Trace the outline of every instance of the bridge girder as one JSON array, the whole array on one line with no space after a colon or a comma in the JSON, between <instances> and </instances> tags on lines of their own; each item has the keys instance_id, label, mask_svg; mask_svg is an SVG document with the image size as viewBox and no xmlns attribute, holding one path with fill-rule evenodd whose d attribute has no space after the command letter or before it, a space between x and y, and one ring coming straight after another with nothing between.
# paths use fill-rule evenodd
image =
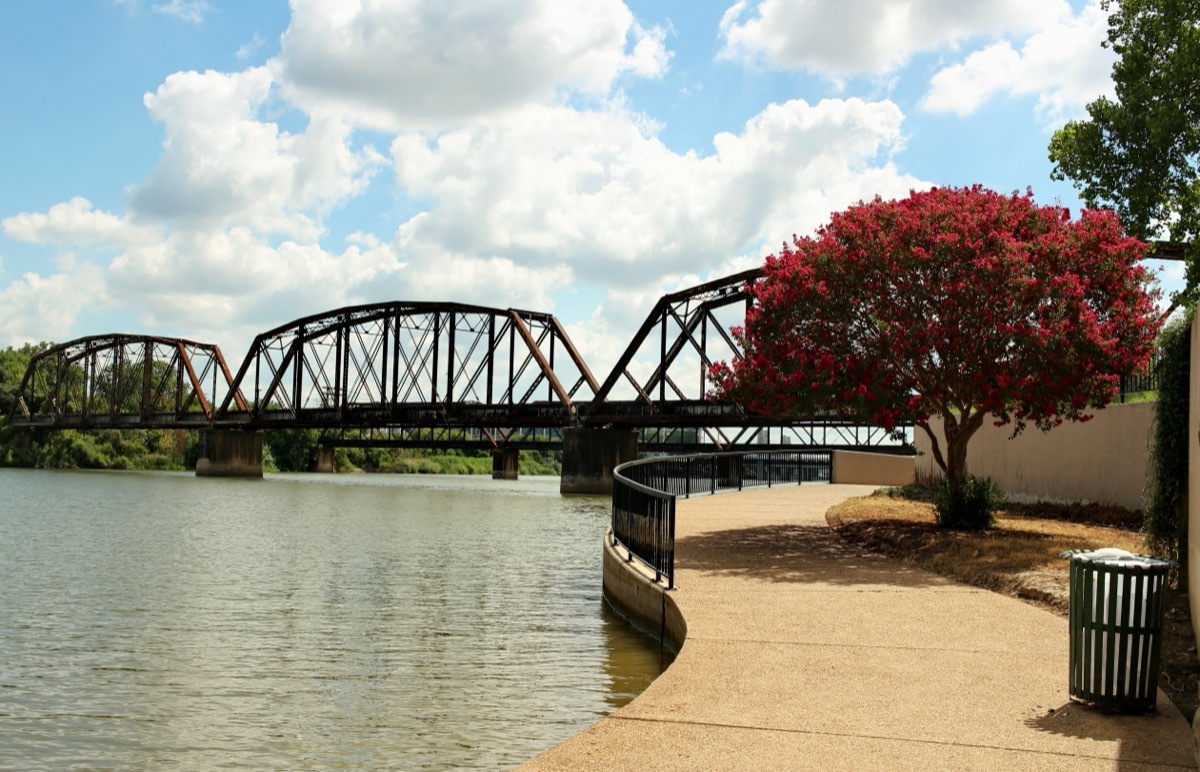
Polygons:
<instances>
[{"instance_id":1,"label":"bridge girder","mask_svg":"<svg viewBox=\"0 0 1200 772\"><path fill-rule=\"evenodd\" d=\"M662 296L655 305L600 387L586 417L589 423L599 423L611 415L615 423L637 421L642 425L679 426L679 418L671 414L681 412L693 416L688 425L696 425L698 416L708 414L705 431L710 441L723 449L736 443L720 427L752 425L759 422L734 403L711 403L706 399L709 370L715 362L742 353L716 312L731 306L741 305L747 308L752 301L748 288L762 276L762 269L752 269ZM636 358L657 341L657 364L643 383L630 370ZM625 401L623 409L614 410L613 392L623 380L633 389L634 399ZM714 354L714 346L720 347L720 354ZM657 328L657 340L651 340Z\"/></svg>"},{"instance_id":2,"label":"bridge girder","mask_svg":"<svg viewBox=\"0 0 1200 772\"><path fill-rule=\"evenodd\" d=\"M92 336L53 347L30 362L12 423L57 428L143 427L314 428L343 430L329 442L494 447L551 447L567 427L640 429L646 449L728 449L750 445L883 446L896 439L838 414L789 419L749 413L737 405L706 400L707 374L714 361L741 353L719 314L751 302L748 288L762 272L750 270L661 297L603 383L597 382L557 318L546 313L451 303L401 301L346 307L297 319L258 336L232 378L218 347L179 339L124 335ZM616 393L627 386L632 399ZM639 381L633 371L649 374Z\"/></svg>"},{"instance_id":3,"label":"bridge girder","mask_svg":"<svg viewBox=\"0 0 1200 772\"><path fill-rule=\"evenodd\" d=\"M239 394L230 388L230 373L219 346L176 338L123 334L106 334L81 338L49 348L32 357L19 387L10 418L16 424L56 428L179 427L208 425L214 418L213 398L226 398L236 404L246 405Z\"/></svg>"},{"instance_id":4,"label":"bridge girder","mask_svg":"<svg viewBox=\"0 0 1200 772\"><path fill-rule=\"evenodd\" d=\"M234 379L235 388L245 392L251 406L244 412L227 399L218 410L217 421L244 421L255 426L362 427L395 425L560 426L576 423L578 400L591 401L598 384L557 319L550 314L514 309L498 309L458 303L391 302L343 308L299 319L257 336Z\"/></svg>"}]
</instances>

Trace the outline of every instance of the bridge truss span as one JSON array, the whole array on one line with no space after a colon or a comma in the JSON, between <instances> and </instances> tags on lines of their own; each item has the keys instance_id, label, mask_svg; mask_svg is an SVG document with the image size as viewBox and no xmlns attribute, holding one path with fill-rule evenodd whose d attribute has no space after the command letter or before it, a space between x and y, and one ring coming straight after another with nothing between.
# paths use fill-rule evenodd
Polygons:
<instances>
[{"instance_id":1,"label":"bridge truss span","mask_svg":"<svg viewBox=\"0 0 1200 772\"><path fill-rule=\"evenodd\" d=\"M708 374L714 362L732 359L742 352L730 329L742 323L759 270L751 270L662 296L603 382L595 378L557 318L547 313L455 303L400 301L346 307L300 318L257 336L233 377L216 346L179 339L128 335L93 336L58 345L37 356L26 372L10 422L13 426L60 428L320 429L326 448L350 445L508 450L562 447L573 430L637 433L639 447L652 452L692 452L772 447L877 447L901 445L904 438L827 411L796 417L760 415L732 403L707 398Z\"/></svg>"},{"instance_id":2,"label":"bridge truss span","mask_svg":"<svg viewBox=\"0 0 1200 772\"><path fill-rule=\"evenodd\" d=\"M214 403L220 399L245 410L247 404L231 386L231 373L218 346L183 339L129 334L106 334L77 339L42 351L31 359L19 387L10 420L16 425L57 428L174 428L209 425L215 417Z\"/></svg>"},{"instance_id":3,"label":"bridge truss span","mask_svg":"<svg viewBox=\"0 0 1200 772\"><path fill-rule=\"evenodd\" d=\"M575 424L581 402L590 402L599 386L557 319L549 314L513 309L497 309L457 303L391 302L345 308L300 319L257 336L233 382L247 396L251 405L245 411L229 398L219 408L218 423L235 423L240 420L259 427L280 426L326 428L402 426L557 427Z\"/></svg>"}]
</instances>

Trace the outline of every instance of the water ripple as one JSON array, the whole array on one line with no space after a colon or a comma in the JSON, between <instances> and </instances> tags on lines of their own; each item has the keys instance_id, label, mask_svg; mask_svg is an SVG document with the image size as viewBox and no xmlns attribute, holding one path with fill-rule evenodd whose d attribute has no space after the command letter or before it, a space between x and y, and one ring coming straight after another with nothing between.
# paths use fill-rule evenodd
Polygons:
<instances>
[{"instance_id":1,"label":"water ripple","mask_svg":"<svg viewBox=\"0 0 1200 772\"><path fill-rule=\"evenodd\" d=\"M0 620L0 768L455 768L508 768L573 734L635 696L662 668L656 647L601 609L598 550L607 514L607 499L559 497L556 480L301 476L252 481L197 479L190 475L59 473L0 469Z\"/></svg>"}]
</instances>

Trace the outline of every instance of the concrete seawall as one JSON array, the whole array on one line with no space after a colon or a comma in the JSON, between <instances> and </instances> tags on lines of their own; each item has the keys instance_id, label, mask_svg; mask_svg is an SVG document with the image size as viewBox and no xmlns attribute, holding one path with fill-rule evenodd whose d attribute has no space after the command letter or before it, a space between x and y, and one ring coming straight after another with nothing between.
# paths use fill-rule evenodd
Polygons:
<instances>
[{"instance_id":1,"label":"concrete seawall","mask_svg":"<svg viewBox=\"0 0 1200 772\"><path fill-rule=\"evenodd\" d=\"M686 637L687 626L675 602L662 585L654 581L654 573L637 561L627 561L621 549L613 547L611 528L605 533L603 559L603 594L609 604L636 627L655 637L665 646L676 652L680 650Z\"/></svg>"}]
</instances>

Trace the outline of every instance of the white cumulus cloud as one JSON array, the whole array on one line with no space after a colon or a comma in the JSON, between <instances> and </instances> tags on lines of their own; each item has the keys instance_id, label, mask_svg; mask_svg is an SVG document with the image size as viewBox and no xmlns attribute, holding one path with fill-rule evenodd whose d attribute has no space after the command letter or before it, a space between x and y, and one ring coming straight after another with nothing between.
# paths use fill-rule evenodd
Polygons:
<instances>
[{"instance_id":1,"label":"white cumulus cloud","mask_svg":"<svg viewBox=\"0 0 1200 772\"><path fill-rule=\"evenodd\" d=\"M164 125L163 153L155 170L129 193L131 213L140 221L165 222L188 228L220 228L238 223L263 231L312 241L321 234L323 215L335 204L362 191L381 158L369 148L351 149L349 127L335 117L313 117L302 134L283 132L275 122L259 120L258 115L271 94L272 78L267 68L258 67L231 74L216 72L181 72L170 75L157 91L144 97L150 116Z\"/></svg>"},{"instance_id":2,"label":"white cumulus cloud","mask_svg":"<svg viewBox=\"0 0 1200 772\"><path fill-rule=\"evenodd\" d=\"M34 273L27 273L0 289L0 340L8 341L8 345L19 345L31 342L66 340L76 335L75 322L85 309L102 305L105 301L103 293L103 276L95 266L84 264L76 266L70 273L58 273L43 277Z\"/></svg>"},{"instance_id":3,"label":"white cumulus cloud","mask_svg":"<svg viewBox=\"0 0 1200 772\"><path fill-rule=\"evenodd\" d=\"M1100 46L1107 33L1107 14L1100 6L1099 0L1093 0L1077 16L1069 14L1028 38L1018 49L1008 41L1000 41L971 54L963 61L940 70L932 78L930 88L920 104L923 110L968 115L997 94L1020 95L1037 94L1039 111L1052 123L1077 114L1084 104L1102 95L1112 93L1111 69L1116 57L1112 50Z\"/></svg>"},{"instance_id":4,"label":"white cumulus cloud","mask_svg":"<svg viewBox=\"0 0 1200 772\"><path fill-rule=\"evenodd\" d=\"M286 241L276 247L248 228L237 227L226 230L175 232L163 240L126 251L112 261L109 272L110 294L122 301L141 304L147 318L157 321L174 320L179 324L205 312L180 300L190 295L230 298L241 308L236 314L261 317L268 306L275 324L316 311L362 301L365 293L371 293L374 285L399 271L402 264L390 245L365 237L336 254L317 245Z\"/></svg>"},{"instance_id":5,"label":"white cumulus cloud","mask_svg":"<svg viewBox=\"0 0 1200 772\"><path fill-rule=\"evenodd\" d=\"M205 14L212 10L211 6L204 0L168 0L168 2L156 4L152 6L153 11L174 16L191 23L199 23L203 21Z\"/></svg>"},{"instance_id":6,"label":"white cumulus cloud","mask_svg":"<svg viewBox=\"0 0 1200 772\"><path fill-rule=\"evenodd\" d=\"M362 124L384 129L450 125L532 101L548 101L561 89L604 96L622 74L656 78L666 71L668 58L662 29L641 27L622 0L593 0L583 3L542 0L292 0L292 18L275 65L291 99L313 113L338 112Z\"/></svg>"},{"instance_id":7,"label":"white cumulus cloud","mask_svg":"<svg viewBox=\"0 0 1200 772\"><path fill-rule=\"evenodd\" d=\"M809 104L799 100L768 106L738 133L714 137L715 153L707 156L676 153L640 130L637 118L618 111L581 112L562 107L530 106L482 126L467 127L430 137L404 133L391 145L396 178L407 195L431 201L430 208L405 225L406 245L436 245L457 253L501 256L527 266L569 265L577 279L607 286L634 286L720 264L763 241L774 243L823 223L831 212L875 195L899 196L924 183L898 172L885 158L900 144L901 111L891 102L868 103L855 99Z\"/></svg>"},{"instance_id":8,"label":"white cumulus cloud","mask_svg":"<svg viewBox=\"0 0 1200 772\"><path fill-rule=\"evenodd\" d=\"M836 78L859 74L881 74L900 68L919 52L951 49L973 38L1034 31L1070 10L1065 0L990 0L986 2L964 2L960 0L775 0L738 0L725 13L720 24L723 57L763 63L775 68L808 70Z\"/></svg>"},{"instance_id":9,"label":"white cumulus cloud","mask_svg":"<svg viewBox=\"0 0 1200 772\"><path fill-rule=\"evenodd\" d=\"M0 224L6 235L18 240L36 244L101 244L111 246L124 246L152 241L159 235L156 229L138 226L121 217L95 209L90 201L82 197L74 197L68 201L54 205L45 213L22 213L5 218Z\"/></svg>"}]
</instances>

